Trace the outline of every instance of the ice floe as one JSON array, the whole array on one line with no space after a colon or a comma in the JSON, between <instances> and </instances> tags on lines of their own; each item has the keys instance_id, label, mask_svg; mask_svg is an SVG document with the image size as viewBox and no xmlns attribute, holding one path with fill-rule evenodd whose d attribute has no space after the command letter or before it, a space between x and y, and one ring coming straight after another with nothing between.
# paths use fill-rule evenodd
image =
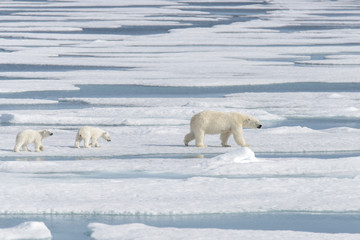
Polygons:
<instances>
[{"instance_id":1,"label":"ice floe","mask_svg":"<svg viewBox=\"0 0 360 240\"><path fill-rule=\"evenodd\" d=\"M355 240L359 238L359 234L329 234L294 231L263 231L241 230L202 229L180 228L161 228L149 226L142 224L109 225L97 223L92 223L87 226L91 231L91 238L98 240L113 240L121 238L126 239L140 239L138 240L155 239L159 240L166 239L225 239L239 239L250 240L254 239L265 240L281 240L285 239L308 240L339 240L344 239Z\"/></svg>"},{"instance_id":2,"label":"ice floe","mask_svg":"<svg viewBox=\"0 0 360 240\"><path fill-rule=\"evenodd\" d=\"M1 4L0 49L0 130L1 134L0 161L0 213L7 216L36 214L40 216L73 215L149 216L162 215L174 217L186 215L290 212L316 214L360 215L358 186L360 178L359 151L360 116L359 99L359 2L352 0L332 1L296 0L246 1L200 1L137 0L130 3L111 0L69 1L7 1ZM114 226L93 223L88 226L94 239L164 237L162 238L250 239L359 239L358 234L339 234L281 231L159 228L136 224ZM244 130L244 136L252 147L241 148L230 138L231 148L221 148L219 136L205 136L209 148L184 147L183 142L192 115L206 109L243 112L258 117L265 127L260 130ZM55 136L43 141L45 152L13 152L16 133L26 128L51 129ZM73 147L77 129L85 125L100 126L110 132L113 142L102 144L102 148L78 149ZM12 228L0 229L3 238L34 230L33 236L22 235L18 238L52 238L44 223L29 222Z\"/></svg>"},{"instance_id":3,"label":"ice floe","mask_svg":"<svg viewBox=\"0 0 360 240\"><path fill-rule=\"evenodd\" d=\"M10 240L25 239L32 240L30 239L37 240L48 240L52 239L52 236L50 231L43 222L24 222L14 227L6 228L0 228L0 238L4 240Z\"/></svg>"}]
</instances>

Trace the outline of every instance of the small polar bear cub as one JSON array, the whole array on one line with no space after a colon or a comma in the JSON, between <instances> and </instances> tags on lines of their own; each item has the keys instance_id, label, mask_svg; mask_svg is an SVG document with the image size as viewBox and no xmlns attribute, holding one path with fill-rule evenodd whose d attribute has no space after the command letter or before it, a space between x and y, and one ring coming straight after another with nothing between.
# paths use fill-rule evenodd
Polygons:
<instances>
[{"instance_id":1,"label":"small polar bear cub","mask_svg":"<svg viewBox=\"0 0 360 240\"><path fill-rule=\"evenodd\" d=\"M96 127L85 126L80 128L76 136L75 146L76 148L80 148L80 143L83 139L84 141L84 146L85 148L96 147L102 147L98 144L97 140L100 136L101 137L108 141L108 142L111 141L110 134L105 131L101 129ZM89 145L90 141L91 139L91 146Z\"/></svg>"},{"instance_id":2,"label":"small polar bear cub","mask_svg":"<svg viewBox=\"0 0 360 240\"><path fill-rule=\"evenodd\" d=\"M262 126L259 121L259 120L254 117L247 115L235 112L226 112L208 111L204 111L194 115L191 120L190 125L191 131L184 137L184 142L187 147L189 142L195 139L197 147L206 147L203 142L205 134L220 134L221 144L224 147L230 147L227 142L230 136L233 135L234 139L239 146L245 147L249 147L245 140L243 136L243 127L248 128L261 128Z\"/></svg>"},{"instance_id":3,"label":"small polar bear cub","mask_svg":"<svg viewBox=\"0 0 360 240\"><path fill-rule=\"evenodd\" d=\"M17 134L16 139L16 144L14 148L14 152L19 152L20 147L22 147L23 151L31 151L26 146L33 143L35 147L35 152L39 152L44 150L44 146L42 144L42 140L45 138L53 135L53 133L48 130L44 130L38 131L29 129L21 131Z\"/></svg>"}]
</instances>

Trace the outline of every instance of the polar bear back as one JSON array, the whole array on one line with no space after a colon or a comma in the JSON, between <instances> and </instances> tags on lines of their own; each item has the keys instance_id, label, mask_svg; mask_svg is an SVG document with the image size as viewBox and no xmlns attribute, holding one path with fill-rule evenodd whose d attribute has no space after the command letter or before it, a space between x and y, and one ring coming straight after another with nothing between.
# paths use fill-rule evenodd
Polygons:
<instances>
[{"instance_id":1,"label":"polar bear back","mask_svg":"<svg viewBox=\"0 0 360 240\"><path fill-rule=\"evenodd\" d=\"M191 131L194 132L201 131L207 134L216 134L220 133L237 131L240 128L261 128L261 124L260 124L259 120L254 117L244 114L236 112L221 112L208 110L195 114L192 118L190 123Z\"/></svg>"},{"instance_id":2,"label":"polar bear back","mask_svg":"<svg viewBox=\"0 0 360 240\"><path fill-rule=\"evenodd\" d=\"M221 132L229 131L232 129L230 128L234 126L234 117L231 116L232 113L228 112L205 111L196 114L192 117L190 125L191 125L191 130L197 130L202 129L205 133L210 134L217 134Z\"/></svg>"},{"instance_id":3,"label":"polar bear back","mask_svg":"<svg viewBox=\"0 0 360 240\"><path fill-rule=\"evenodd\" d=\"M39 131L34 130L30 129L26 129L28 130L24 130L18 133L16 137L16 143L21 142L25 144L33 143L34 142L42 139L43 138Z\"/></svg>"},{"instance_id":4,"label":"polar bear back","mask_svg":"<svg viewBox=\"0 0 360 240\"><path fill-rule=\"evenodd\" d=\"M101 136L105 131L101 129L96 127L84 126L79 129L78 134L80 136L83 138L90 137L97 137L97 138Z\"/></svg>"}]
</instances>

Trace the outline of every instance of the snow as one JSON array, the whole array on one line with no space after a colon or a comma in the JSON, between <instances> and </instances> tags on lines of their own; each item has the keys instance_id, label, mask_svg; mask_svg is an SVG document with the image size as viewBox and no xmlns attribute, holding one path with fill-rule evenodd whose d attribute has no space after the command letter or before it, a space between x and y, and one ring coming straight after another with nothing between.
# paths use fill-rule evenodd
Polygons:
<instances>
[{"instance_id":1,"label":"snow","mask_svg":"<svg viewBox=\"0 0 360 240\"><path fill-rule=\"evenodd\" d=\"M77 0L73 1L5 1L1 4L0 51L0 129L1 135L0 160L0 213L4 216L84 216L171 216L224 214L289 213L359 215L360 148L359 65L359 2L351 0L331 1L301 0L241 1L178 1L158 0L114 1ZM93 239L135 238L140 239L185 239L189 236L206 239L358 239L360 234L249 230L238 229L157 227L139 224L107 224L87 222ZM189 121L194 114L207 109L240 112L256 116L263 125L262 129L244 129L244 137L251 147L242 149L230 138L231 148L221 148L219 136L207 135L205 139L206 148L196 148L193 141L188 148L183 145L183 137L189 130ZM14 153L15 136L20 130L29 129L50 129L55 135L43 140L45 152L24 152ZM15 227L0 229L0 236L5 239L52 238L44 222L29 221ZM77 130L84 125L98 126L111 134L112 142L100 140L101 148L75 149L74 144ZM72 237L80 240L88 229L82 229L82 235Z\"/></svg>"},{"instance_id":2,"label":"snow","mask_svg":"<svg viewBox=\"0 0 360 240\"><path fill-rule=\"evenodd\" d=\"M232 161L236 163L248 162L252 162L257 161L255 154L250 148L241 148L241 149L230 152L220 155L214 159L213 160L217 162L222 163L228 161Z\"/></svg>"},{"instance_id":3,"label":"snow","mask_svg":"<svg viewBox=\"0 0 360 240\"><path fill-rule=\"evenodd\" d=\"M286 231L262 231L240 230L201 229L190 229L168 228L159 228L148 226L141 224L133 224L113 226L97 223L93 223L88 226L92 232L91 237L97 240L112 240L121 238L126 239L137 239L141 240L150 239L154 239L158 240L165 239L223 239L239 239L250 240L254 239L265 240L280 240L285 239L308 240L319 240L358 239L360 235L354 234L325 234L304 232Z\"/></svg>"},{"instance_id":4,"label":"snow","mask_svg":"<svg viewBox=\"0 0 360 240\"><path fill-rule=\"evenodd\" d=\"M0 238L4 240L28 239L30 240L33 239L38 239L36 240L43 239L51 239L52 237L50 230L49 230L43 222L25 222L23 223L18 225L14 227L8 228L0 228Z\"/></svg>"},{"instance_id":5,"label":"snow","mask_svg":"<svg viewBox=\"0 0 360 240\"><path fill-rule=\"evenodd\" d=\"M79 161L41 161L41 154L38 161L6 161L1 163L1 191L2 213L60 214L73 213L82 214L163 215L250 212L299 211L324 212L355 212L360 210L358 202L359 194L353 191L359 183L359 157L321 160L317 159L272 159L254 158L254 153L249 149L237 149L213 158L193 159L159 159L155 158L145 159L130 158L109 160L96 159ZM12 197L12 202L5 201ZM31 202L23 200L31 198Z\"/></svg>"},{"instance_id":6,"label":"snow","mask_svg":"<svg viewBox=\"0 0 360 240\"><path fill-rule=\"evenodd\" d=\"M56 101L49 100L31 99L0 99L0 105L11 105L20 104L25 105L30 104L28 105L37 104L55 104L58 102Z\"/></svg>"},{"instance_id":7,"label":"snow","mask_svg":"<svg viewBox=\"0 0 360 240\"><path fill-rule=\"evenodd\" d=\"M48 81L40 80L31 80L33 81L25 80L14 80L8 81L6 80L2 80L2 86L0 90L0 93L12 93L17 92L38 91L44 91L65 90L75 90L79 89L70 84L60 82L55 84L51 84L50 85ZM7 100L10 101L11 103L11 100Z\"/></svg>"}]
</instances>

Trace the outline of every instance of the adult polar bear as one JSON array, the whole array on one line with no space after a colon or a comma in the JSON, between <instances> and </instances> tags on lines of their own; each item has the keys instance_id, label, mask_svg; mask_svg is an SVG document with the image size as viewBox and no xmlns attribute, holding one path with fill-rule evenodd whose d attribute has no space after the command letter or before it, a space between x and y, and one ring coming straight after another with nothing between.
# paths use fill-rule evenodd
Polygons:
<instances>
[{"instance_id":1,"label":"adult polar bear","mask_svg":"<svg viewBox=\"0 0 360 240\"><path fill-rule=\"evenodd\" d=\"M85 148L94 147L102 147L98 144L97 139L101 137L108 141L112 141L111 140L109 133L101 129L96 127L85 126L81 128L80 128L76 136L75 145L76 148L80 148L80 143L83 139L84 141L84 146ZM91 146L89 145L90 141L91 139Z\"/></svg>"},{"instance_id":2,"label":"adult polar bear","mask_svg":"<svg viewBox=\"0 0 360 240\"><path fill-rule=\"evenodd\" d=\"M227 142L232 133L237 144L243 147L250 147L245 141L243 137L243 127L248 128L261 128L262 126L259 121L259 120L254 117L247 115L235 112L204 111L194 115L191 120L190 125L191 131L185 136L184 141L185 145L188 146L188 143L194 139L195 139L197 147L206 147L203 142L205 134L220 134L221 143L223 147L230 147Z\"/></svg>"},{"instance_id":3,"label":"adult polar bear","mask_svg":"<svg viewBox=\"0 0 360 240\"><path fill-rule=\"evenodd\" d=\"M16 139L16 144L14 148L14 152L19 152L20 147L22 147L23 151L31 151L26 146L33 143L35 147L35 151L38 152L45 150L42 144L42 139L53 135L53 133L48 130L36 131L37 130L28 129L22 131L17 134Z\"/></svg>"}]
</instances>

